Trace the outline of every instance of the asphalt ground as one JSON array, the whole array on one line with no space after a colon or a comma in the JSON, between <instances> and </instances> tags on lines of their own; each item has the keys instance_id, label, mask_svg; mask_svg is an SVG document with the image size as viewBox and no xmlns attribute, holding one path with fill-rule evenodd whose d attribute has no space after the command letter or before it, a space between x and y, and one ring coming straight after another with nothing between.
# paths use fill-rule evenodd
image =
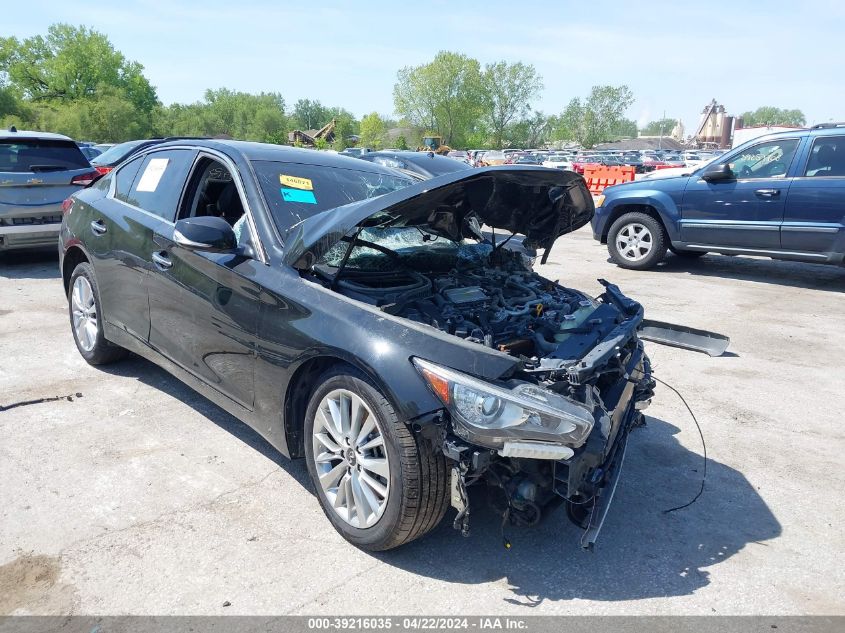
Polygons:
<instances>
[{"instance_id":1,"label":"asphalt ground","mask_svg":"<svg viewBox=\"0 0 845 633\"><path fill-rule=\"evenodd\" d=\"M473 494L472 536L463 538L450 527L454 510L432 534L398 550L374 555L352 548L334 532L315 499L303 462L287 462L254 432L147 361L134 358L106 368L88 367L74 348L55 254L17 255L0 263L0 405L78 393L83 396L19 406L0 413L0 614L726 614L845 614L843 468L845 273L844 269L740 257L708 256L692 262L670 256L655 272L624 271L607 262L607 252L583 229L559 240L541 274L597 295L604 277L644 304L650 318L721 332L732 338L728 354L718 358L647 343L656 375L682 392L701 424L709 457L705 494L691 507L667 514L663 510L685 503L696 493L702 474L702 441L684 405L669 389L659 386L645 426L633 432L616 497L595 552L586 554L578 546L579 532L557 508L533 529L508 529L513 549L502 548L499 517L484 506L484 494Z\"/></svg>"}]
</instances>

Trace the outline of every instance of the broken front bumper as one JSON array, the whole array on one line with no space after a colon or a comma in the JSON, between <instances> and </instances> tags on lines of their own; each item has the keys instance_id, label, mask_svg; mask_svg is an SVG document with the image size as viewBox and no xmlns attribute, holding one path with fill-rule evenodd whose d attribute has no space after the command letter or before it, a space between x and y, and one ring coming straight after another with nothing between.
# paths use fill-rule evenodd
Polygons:
<instances>
[{"instance_id":1,"label":"broken front bumper","mask_svg":"<svg viewBox=\"0 0 845 633\"><path fill-rule=\"evenodd\" d=\"M581 540L582 547L591 550L597 539L611 504L622 469L630 430L643 420L640 411L647 407L653 394L650 363L640 344L635 352L629 359L626 372L628 379L619 383L617 391L605 395L616 399L610 414L602 419L594 428L588 440L572 459L555 463L554 492L567 503L567 512L570 519L584 529Z\"/></svg>"}]
</instances>

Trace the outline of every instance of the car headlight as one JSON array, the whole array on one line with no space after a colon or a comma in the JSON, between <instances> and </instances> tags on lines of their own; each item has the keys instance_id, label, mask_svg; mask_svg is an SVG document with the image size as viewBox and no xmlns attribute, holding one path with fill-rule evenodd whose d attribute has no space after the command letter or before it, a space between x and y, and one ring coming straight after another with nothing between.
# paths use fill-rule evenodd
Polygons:
<instances>
[{"instance_id":1,"label":"car headlight","mask_svg":"<svg viewBox=\"0 0 845 633\"><path fill-rule=\"evenodd\" d=\"M595 208L598 208L602 206L605 200L605 196L603 195L599 195L596 199L594 204Z\"/></svg>"},{"instance_id":2,"label":"car headlight","mask_svg":"<svg viewBox=\"0 0 845 633\"><path fill-rule=\"evenodd\" d=\"M555 442L576 448L583 444L593 427L594 418L590 408L561 395L530 383L520 383L512 387L502 387L419 358L413 358L413 363L433 392L448 409L453 418L456 433L480 445L495 448L501 448L506 440L528 439Z\"/></svg>"}]
</instances>

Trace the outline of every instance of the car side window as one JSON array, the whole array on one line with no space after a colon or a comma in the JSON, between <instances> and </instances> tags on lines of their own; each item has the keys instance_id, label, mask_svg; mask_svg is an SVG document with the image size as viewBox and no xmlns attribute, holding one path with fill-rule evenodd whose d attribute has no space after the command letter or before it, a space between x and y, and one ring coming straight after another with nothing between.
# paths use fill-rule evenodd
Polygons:
<instances>
[{"instance_id":1,"label":"car side window","mask_svg":"<svg viewBox=\"0 0 845 633\"><path fill-rule=\"evenodd\" d=\"M803 175L809 177L845 177L845 136L817 137L811 149L809 158Z\"/></svg>"},{"instance_id":2,"label":"car side window","mask_svg":"<svg viewBox=\"0 0 845 633\"><path fill-rule=\"evenodd\" d=\"M730 159L728 163L731 169L739 179L782 178L785 177L799 144L799 139L778 139L757 144L750 147Z\"/></svg>"},{"instance_id":3,"label":"car side window","mask_svg":"<svg viewBox=\"0 0 845 633\"><path fill-rule=\"evenodd\" d=\"M114 177L115 181L115 190L114 197L124 202L130 202L128 198L129 192L143 161L143 157L139 157L129 162L117 170Z\"/></svg>"},{"instance_id":4,"label":"car side window","mask_svg":"<svg viewBox=\"0 0 845 633\"><path fill-rule=\"evenodd\" d=\"M192 164L194 152L185 148L153 152L145 156L128 194L126 202L169 221L174 221L179 201L187 176Z\"/></svg>"},{"instance_id":5,"label":"car side window","mask_svg":"<svg viewBox=\"0 0 845 633\"><path fill-rule=\"evenodd\" d=\"M189 183L187 196L179 217L217 216L224 219L232 226L240 246L250 242L244 205L232 174L225 164L210 158L202 158L197 164Z\"/></svg>"}]
</instances>

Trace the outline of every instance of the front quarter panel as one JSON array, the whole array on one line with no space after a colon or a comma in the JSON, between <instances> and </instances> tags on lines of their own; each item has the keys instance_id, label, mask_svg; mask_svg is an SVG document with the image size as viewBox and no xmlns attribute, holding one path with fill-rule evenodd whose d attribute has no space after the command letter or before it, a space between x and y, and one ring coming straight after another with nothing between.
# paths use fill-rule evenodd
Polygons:
<instances>
[{"instance_id":1,"label":"front quarter panel","mask_svg":"<svg viewBox=\"0 0 845 633\"><path fill-rule=\"evenodd\" d=\"M487 379L494 379L511 372L517 365L516 358L387 314L375 308L335 293L315 283L303 279L292 269L267 267L262 273L261 321L259 327L256 375L256 410L254 427L275 446L287 454L283 415L285 398L291 379L304 363L318 357L333 359L350 364L370 377L396 409L400 418L408 422L442 407L412 365L410 357L417 356ZM317 385L309 384L298 388L312 389Z\"/></svg>"},{"instance_id":2,"label":"front quarter panel","mask_svg":"<svg viewBox=\"0 0 845 633\"><path fill-rule=\"evenodd\" d=\"M689 177L663 179L657 182L637 182L609 187L604 191L605 199L601 207L597 207L593 227L594 238L604 241L611 226L627 206L647 206L652 208L658 213L671 240L678 240L679 208Z\"/></svg>"}]
</instances>

